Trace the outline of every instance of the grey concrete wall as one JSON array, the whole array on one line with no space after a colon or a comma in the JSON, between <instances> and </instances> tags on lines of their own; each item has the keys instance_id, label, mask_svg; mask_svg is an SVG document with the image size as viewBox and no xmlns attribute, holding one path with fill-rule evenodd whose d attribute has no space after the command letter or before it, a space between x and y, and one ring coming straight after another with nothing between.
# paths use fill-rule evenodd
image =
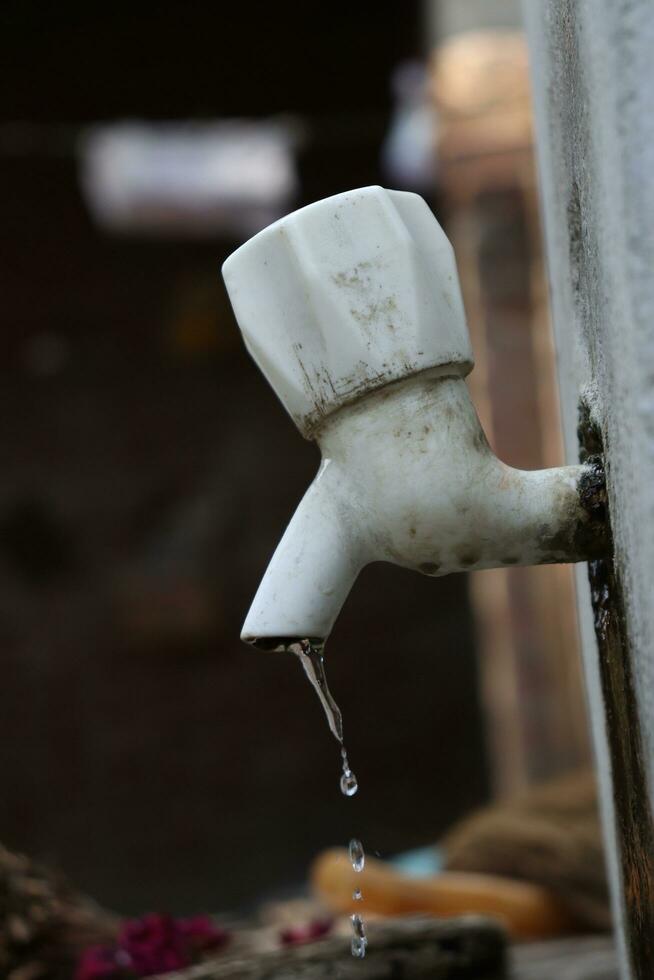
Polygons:
<instances>
[{"instance_id":1,"label":"grey concrete wall","mask_svg":"<svg viewBox=\"0 0 654 980\"><path fill-rule=\"evenodd\" d=\"M568 458L578 458L577 418L580 399L587 403L604 439L615 550L615 573L624 597L624 688L633 687L633 704L626 717L620 717L620 697L631 692L608 689L594 635L588 581L582 569L578 582L583 628L584 663L600 774L609 865L621 945L622 976L642 977L652 964L652 854L637 854L631 836L629 806L646 804L644 824L651 820L651 799L648 788L654 785L654 412L654 3L642 0L522 0L532 56L539 162ZM628 756L640 770L639 778L623 771ZM618 787L621 782L631 800L622 799ZM617 739L627 754L614 751Z\"/></svg>"}]
</instances>

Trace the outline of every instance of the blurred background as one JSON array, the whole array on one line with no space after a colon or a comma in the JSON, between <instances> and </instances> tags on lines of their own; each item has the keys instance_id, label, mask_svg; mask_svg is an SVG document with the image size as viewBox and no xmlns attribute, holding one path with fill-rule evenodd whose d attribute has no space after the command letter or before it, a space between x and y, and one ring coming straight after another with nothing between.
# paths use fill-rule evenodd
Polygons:
<instances>
[{"instance_id":1,"label":"blurred background","mask_svg":"<svg viewBox=\"0 0 654 980\"><path fill-rule=\"evenodd\" d=\"M238 4L178 0L74 7L5 0L0 11L0 173L3 322L0 364L0 841L59 866L104 904L130 914L149 908L243 910L302 885L314 854L355 834L382 857L431 843L471 808L587 763L589 753L569 568L508 569L432 581L383 564L364 571L326 649L330 682L344 715L350 759L361 784L357 798L345 801L338 790L339 752L295 658L250 650L239 643L240 627L265 565L318 464L317 449L301 438L245 352L220 279L220 265L231 251L268 222L315 199L373 182L425 195L455 246L477 362L470 388L493 447L506 462L526 468L557 465L562 457L533 159L527 57L517 2L503 0L406 0L402 3Z\"/></svg>"}]
</instances>

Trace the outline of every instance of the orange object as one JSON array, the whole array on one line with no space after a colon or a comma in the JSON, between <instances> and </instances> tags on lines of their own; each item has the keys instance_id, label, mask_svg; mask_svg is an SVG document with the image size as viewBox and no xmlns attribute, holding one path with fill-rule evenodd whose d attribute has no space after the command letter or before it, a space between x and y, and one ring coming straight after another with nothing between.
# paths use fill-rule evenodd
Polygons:
<instances>
[{"instance_id":1,"label":"orange object","mask_svg":"<svg viewBox=\"0 0 654 980\"><path fill-rule=\"evenodd\" d=\"M430 878L414 878L400 873L384 862L368 858L362 873L353 872L346 850L334 849L324 853L317 858L311 869L311 884L318 897L334 912L343 914L355 911L391 916L422 913L440 917L452 917L467 914L480 914L499 920L512 938L533 939L560 935L573 929L574 921L552 894L541 886L497 876L464 872L446 872ZM353 900L352 895L355 888L361 888L364 902Z\"/></svg>"}]
</instances>

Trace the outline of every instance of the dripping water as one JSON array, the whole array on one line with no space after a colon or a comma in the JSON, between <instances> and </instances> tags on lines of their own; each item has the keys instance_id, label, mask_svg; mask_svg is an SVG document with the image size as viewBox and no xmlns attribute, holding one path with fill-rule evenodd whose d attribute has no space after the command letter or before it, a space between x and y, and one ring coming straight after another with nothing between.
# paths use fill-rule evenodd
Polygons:
<instances>
[{"instance_id":1,"label":"dripping water","mask_svg":"<svg viewBox=\"0 0 654 980\"><path fill-rule=\"evenodd\" d=\"M342 773L340 781L341 792L347 797L351 797L355 795L358 789L358 783L355 775L350 768L346 751L343 745L341 749L342 765Z\"/></svg>"},{"instance_id":2,"label":"dripping water","mask_svg":"<svg viewBox=\"0 0 654 980\"><path fill-rule=\"evenodd\" d=\"M362 958L366 955L367 941L364 922L361 914L355 913L350 916L352 928L351 950L353 957ZM365 865L365 853L360 840L354 838L350 840L348 851L353 870L357 873L361 873ZM358 901L362 899L361 889L356 888L353 893L353 900Z\"/></svg>"},{"instance_id":3,"label":"dripping water","mask_svg":"<svg viewBox=\"0 0 654 980\"><path fill-rule=\"evenodd\" d=\"M318 696L326 716L330 730L341 746L342 774L340 780L341 793L348 797L354 796L358 789L358 783L355 775L350 767L346 749L344 742L343 725L341 712L330 691L327 683L324 662L323 651L324 647L307 640L301 640L291 645L289 649L298 656L308 679Z\"/></svg>"},{"instance_id":4,"label":"dripping water","mask_svg":"<svg viewBox=\"0 0 654 980\"><path fill-rule=\"evenodd\" d=\"M365 865L365 855L363 846L358 839L352 838L349 844L349 857L354 871L360 874L363 870Z\"/></svg>"},{"instance_id":5,"label":"dripping water","mask_svg":"<svg viewBox=\"0 0 654 980\"><path fill-rule=\"evenodd\" d=\"M353 933L351 941L351 951L353 956L357 958L362 958L366 956L367 940L364 922L359 914L352 914L351 919Z\"/></svg>"},{"instance_id":6,"label":"dripping water","mask_svg":"<svg viewBox=\"0 0 654 980\"><path fill-rule=\"evenodd\" d=\"M351 797L355 795L358 789L357 779L350 767L344 740L342 714L332 695L327 684L323 654L323 644L316 644L307 639L290 644L289 649L298 656L307 677L319 698L326 716L330 730L340 744L342 769L340 788L344 796ZM353 958L365 958L368 942L363 919L360 914L355 913L350 916L352 928L351 951ZM349 843L348 854L353 869L357 874L363 871L365 863L365 854L361 842L354 837ZM355 888L352 897L353 901L361 901L363 897L360 888Z\"/></svg>"}]
</instances>

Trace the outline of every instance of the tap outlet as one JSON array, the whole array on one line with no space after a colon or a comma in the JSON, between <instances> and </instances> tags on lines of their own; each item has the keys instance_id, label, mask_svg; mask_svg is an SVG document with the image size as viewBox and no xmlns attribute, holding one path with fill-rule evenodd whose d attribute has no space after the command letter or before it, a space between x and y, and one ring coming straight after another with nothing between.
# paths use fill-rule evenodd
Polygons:
<instances>
[{"instance_id":1,"label":"tap outlet","mask_svg":"<svg viewBox=\"0 0 654 980\"><path fill-rule=\"evenodd\" d=\"M239 249L224 264L224 278L247 347L305 437L317 440L323 456L320 469L291 521L267 569L243 627L243 640L270 649L285 648L300 639L325 641L361 568L374 561L389 561L430 576L502 566L581 561L607 554L608 539L602 508L603 477L601 462L525 472L503 464L490 449L471 401L465 379L473 363L452 247L425 202L417 195L371 187L332 197L302 209L271 225Z\"/></svg>"}]
</instances>

